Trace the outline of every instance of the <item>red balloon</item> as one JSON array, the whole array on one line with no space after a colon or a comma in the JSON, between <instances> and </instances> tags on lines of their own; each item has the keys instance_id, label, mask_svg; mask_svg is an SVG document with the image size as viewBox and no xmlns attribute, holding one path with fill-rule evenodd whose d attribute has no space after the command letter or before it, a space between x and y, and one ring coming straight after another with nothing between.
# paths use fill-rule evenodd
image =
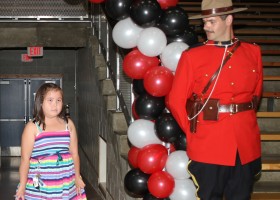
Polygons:
<instances>
[{"instance_id":1,"label":"red balloon","mask_svg":"<svg viewBox=\"0 0 280 200\"><path fill-rule=\"evenodd\" d=\"M170 144L170 153L174 152L175 150L176 152L175 146L172 144Z\"/></svg>"},{"instance_id":2,"label":"red balloon","mask_svg":"<svg viewBox=\"0 0 280 200\"><path fill-rule=\"evenodd\" d=\"M139 119L139 117L135 109L135 106L136 98L132 104L132 115L134 119L135 120Z\"/></svg>"},{"instance_id":3,"label":"red balloon","mask_svg":"<svg viewBox=\"0 0 280 200\"><path fill-rule=\"evenodd\" d=\"M166 9L173 6L176 6L178 2L178 0L157 0L160 5L162 9Z\"/></svg>"},{"instance_id":4,"label":"red balloon","mask_svg":"<svg viewBox=\"0 0 280 200\"><path fill-rule=\"evenodd\" d=\"M139 151L138 158L138 166L140 170L147 174L151 174L158 171L161 171L164 167L165 166L168 155L168 151L167 150L163 145L159 144L152 144L144 147Z\"/></svg>"},{"instance_id":5,"label":"red balloon","mask_svg":"<svg viewBox=\"0 0 280 200\"><path fill-rule=\"evenodd\" d=\"M94 3L101 3L105 1L106 0L89 0L89 2Z\"/></svg>"},{"instance_id":6,"label":"red balloon","mask_svg":"<svg viewBox=\"0 0 280 200\"><path fill-rule=\"evenodd\" d=\"M157 172L152 174L148 180L148 188L150 193L154 196L158 198L164 198L168 197L172 193L175 186L175 182L173 177L168 173L164 171L159 171Z\"/></svg>"},{"instance_id":7,"label":"red balloon","mask_svg":"<svg viewBox=\"0 0 280 200\"><path fill-rule=\"evenodd\" d=\"M133 166L131 167L138 168L138 161L137 163L138 154L140 150L139 148L132 146L129 151L128 154L128 159L129 163Z\"/></svg>"},{"instance_id":8,"label":"red balloon","mask_svg":"<svg viewBox=\"0 0 280 200\"><path fill-rule=\"evenodd\" d=\"M161 97L167 95L171 89L173 81L174 76L171 70L165 67L161 66L157 66L152 68L147 71L144 77L144 87L149 94L156 97Z\"/></svg>"},{"instance_id":9,"label":"red balloon","mask_svg":"<svg viewBox=\"0 0 280 200\"><path fill-rule=\"evenodd\" d=\"M126 75L131 78L134 79L143 79L144 76L147 70L152 67L157 66L159 65L160 61L158 58L159 57L150 57L146 56L143 54L137 49L130 51L124 58L123 63L123 69Z\"/></svg>"}]
</instances>

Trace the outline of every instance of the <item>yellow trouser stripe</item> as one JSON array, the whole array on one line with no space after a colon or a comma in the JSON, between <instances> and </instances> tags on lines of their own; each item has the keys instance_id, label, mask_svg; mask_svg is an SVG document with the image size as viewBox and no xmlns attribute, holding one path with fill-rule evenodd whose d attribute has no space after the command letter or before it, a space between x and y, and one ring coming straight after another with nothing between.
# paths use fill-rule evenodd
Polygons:
<instances>
[{"instance_id":1,"label":"yellow trouser stripe","mask_svg":"<svg viewBox=\"0 0 280 200\"><path fill-rule=\"evenodd\" d=\"M198 183L195 177L188 169L189 164L193 161L191 160L190 159L187 165L187 170L190 175L191 176L193 181L197 188L196 190L196 194L197 200L200 200L199 196L198 198L198 193L199 187Z\"/></svg>"}]
</instances>

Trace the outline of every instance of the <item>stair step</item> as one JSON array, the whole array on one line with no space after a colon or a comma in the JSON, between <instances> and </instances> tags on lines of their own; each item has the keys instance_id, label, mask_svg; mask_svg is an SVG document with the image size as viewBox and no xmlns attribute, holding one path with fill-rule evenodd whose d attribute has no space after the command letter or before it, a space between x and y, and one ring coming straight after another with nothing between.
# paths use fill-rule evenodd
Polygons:
<instances>
[{"instance_id":1,"label":"stair step","mask_svg":"<svg viewBox=\"0 0 280 200\"><path fill-rule=\"evenodd\" d=\"M271 49L273 50L264 50L260 51L262 52L262 55L280 55L280 50L276 49Z\"/></svg>"},{"instance_id":2,"label":"stair step","mask_svg":"<svg viewBox=\"0 0 280 200\"><path fill-rule=\"evenodd\" d=\"M273 3L269 2L265 3L261 2L234 2L234 5L238 7L264 7L268 6L268 7L273 6L277 6L280 4L276 3ZM200 8L201 2L192 2L181 0L178 4L182 6L186 5L189 6L199 6Z\"/></svg>"},{"instance_id":3,"label":"stair step","mask_svg":"<svg viewBox=\"0 0 280 200\"><path fill-rule=\"evenodd\" d=\"M262 132L261 135L261 140L264 141L280 141L280 133L274 133Z\"/></svg>"},{"instance_id":4,"label":"stair step","mask_svg":"<svg viewBox=\"0 0 280 200\"><path fill-rule=\"evenodd\" d=\"M280 76L264 76L263 79L265 81L279 81L280 80Z\"/></svg>"},{"instance_id":5,"label":"stair step","mask_svg":"<svg viewBox=\"0 0 280 200\"><path fill-rule=\"evenodd\" d=\"M116 95L115 88L111 79L105 79L107 80L103 80L102 83L102 95Z\"/></svg>"},{"instance_id":6,"label":"stair step","mask_svg":"<svg viewBox=\"0 0 280 200\"><path fill-rule=\"evenodd\" d=\"M265 98L280 98L280 92L263 92L263 93L262 97Z\"/></svg>"},{"instance_id":7,"label":"stair step","mask_svg":"<svg viewBox=\"0 0 280 200\"><path fill-rule=\"evenodd\" d=\"M257 117L264 118L279 118L280 116L280 112L257 112Z\"/></svg>"},{"instance_id":8,"label":"stair step","mask_svg":"<svg viewBox=\"0 0 280 200\"><path fill-rule=\"evenodd\" d=\"M280 198L280 181L275 182L269 181L259 181L257 182L256 182L253 189L252 200L279 200Z\"/></svg>"},{"instance_id":9,"label":"stair step","mask_svg":"<svg viewBox=\"0 0 280 200\"><path fill-rule=\"evenodd\" d=\"M111 118L113 131L119 135L126 135L127 133L128 126L127 125L124 115L124 113L120 112L113 111L109 111L110 115Z\"/></svg>"},{"instance_id":10,"label":"stair step","mask_svg":"<svg viewBox=\"0 0 280 200\"><path fill-rule=\"evenodd\" d=\"M239 20L235 20L234 23L235 26L247 26L264 27L276 27L280 26L280 22L278 21L259 21L245 20L241 19ZM204 24L200 21L202 20L192 20L191 22L190 20L190 25L198 26L202 26Z\"/></svg>"},{"instance_id":11,"label":"stair step","mask_svg":"<svg viewBox=\"0 0 280 200\"><path fill-rule=\"evenodd\" d=\"M263 62L263 66L266 67L280 67L280 62Z\"/></svg>"},{"instance_id":12,"label":"stair step","mask_svg":"<svg viewBox=\"0 0 280 200\"><path fill-rule=\"evenodd\" d=\"M276 155L274 154L272 155L263 155L262 158L262 170L265 171L279 171L280 169L280 155ZM278 188L280 189L280 187ZM278 191L280 192L280 190Z\"/></svg>"}]
</instances>

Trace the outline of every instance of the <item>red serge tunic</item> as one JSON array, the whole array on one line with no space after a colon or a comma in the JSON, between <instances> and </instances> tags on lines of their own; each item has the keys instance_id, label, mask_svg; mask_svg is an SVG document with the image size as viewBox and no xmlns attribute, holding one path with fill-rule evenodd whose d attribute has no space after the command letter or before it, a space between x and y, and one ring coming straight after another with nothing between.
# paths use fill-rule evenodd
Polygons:
<instances>
[{"instance_id":1,"label":"red serge tunic","mask_svg":"<svg viewBox=\"0 0 280 200\"><path fill-rule=\"evenodd\" d=\"M220 165L235 166L236 154L238 150L242 165L261 157L260 131L257 122L256 114L254 110L250 110L234 114L226 113L220 113L218 121L203 121L203 113L199 114L198 118L197 133L190 133L189 128L189 123L185 107L187 99L194 93L200 94L221 63L225 48L212 45L214 41L211 41L201 46L193 48L182 53L181 57L176 70L172 88L167 98L170 111L186 134L187 138L187 153L190 159L200 162ZM219 99L221 104L241 103L250 102L254 95L261 97L263 76L261 54L259 46L243 42L241 44L222 69L212 95L211 98ZM213 87L215 80L212 83L205 96L207 98ZM231 45L228 50L233 48Z\"/></svg>"}]
</instances>

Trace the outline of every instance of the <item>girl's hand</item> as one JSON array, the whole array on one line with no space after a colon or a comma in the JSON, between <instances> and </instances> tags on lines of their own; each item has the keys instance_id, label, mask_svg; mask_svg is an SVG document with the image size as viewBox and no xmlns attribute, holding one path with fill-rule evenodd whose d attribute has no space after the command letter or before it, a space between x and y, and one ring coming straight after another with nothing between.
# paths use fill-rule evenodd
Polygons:
<instances>
[{"instance_id":1,"label":"girl's hand","mask_svg":"<svg viewBox=\"0 0 280 200\"><path fill-rule=\"evenodd\" d=\"M17 200L25 200L24 193L25 195L25 187L22 187L20 185L16 193L15 198Z\"/></svg>"},{"instance_id":2,"label":"girl's hand","mask_svg":"<svg viewBox=\"0 0 280 200\"><path fill-rule=\"evenodd\" d=\"M81 177L76 177L75 182L77 195L81 195L82 193L82 189L86 188L85 187L85 184L82 179Z\"/></svg>"}]
</instances>

